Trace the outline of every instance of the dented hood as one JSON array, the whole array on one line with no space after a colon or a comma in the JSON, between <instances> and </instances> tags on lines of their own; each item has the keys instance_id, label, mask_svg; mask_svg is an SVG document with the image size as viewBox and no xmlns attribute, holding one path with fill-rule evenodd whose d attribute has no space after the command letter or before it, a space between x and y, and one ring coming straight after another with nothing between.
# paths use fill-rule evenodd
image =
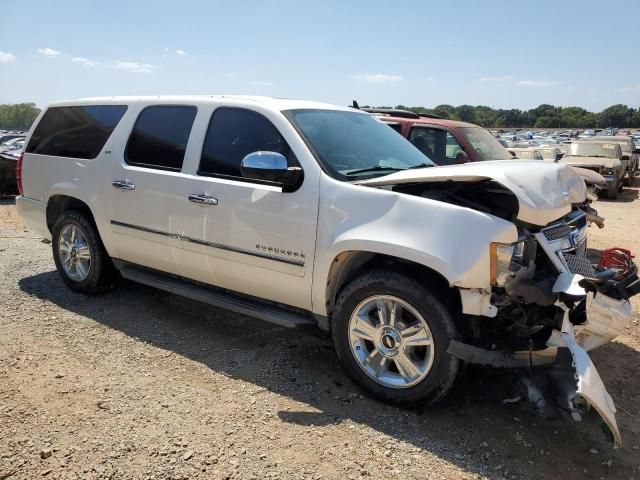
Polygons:
<instances>
[{"instance_id":1,"label":"dented hood","mask_svg":"<svg viewBox=\"0 0 640 480\"><path fill-rule=\"evenodd\" d=\"M376 186L453 181L460 182L475 182L489 179L499 183L512 192L517 197L519 204L518 220L535 225L543 226L571 212L571 203L580 203L585 200L587 191L584 180L572 169L565 165L535 161L522 161L506 160L502 161L477 162L458 165L406 170L381 177L360 182L361 185Z\"/></svg>"},{"instance_id":2,"label":"dented hood","mask_svg":"<svg viewBox=\"0 0 640 480\"><path fill-rule=\"evenodd\" d=\"M559 160L559 163L577 166L581 167L586 166L595 166L609 168L618 168L621 164L620 160L616 158L595 157L589 156L565 156Z\"/></svg>"}]
</instances>

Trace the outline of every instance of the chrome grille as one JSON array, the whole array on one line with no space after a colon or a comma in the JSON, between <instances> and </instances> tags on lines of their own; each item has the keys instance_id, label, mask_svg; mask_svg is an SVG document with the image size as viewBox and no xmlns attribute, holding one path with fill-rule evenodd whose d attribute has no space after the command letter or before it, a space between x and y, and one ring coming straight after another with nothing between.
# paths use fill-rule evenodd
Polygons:
<instances>
[{"instance_id":1,"label":"chrome grille","mask_svg":"<svg viewBox=\"0 0 640 480\"><path fill-rule=\"evenodd\" d=\"M568 253L561 253L561 256L565 262L570 273L582 275L583 277L590 278L594 278L595 274L593 267L591 263L588 258L582 255L576 255Z\"/></svg>"},{"instance_id":2,"label":"chrome grille","mask_svg":"<svg viewBox=\"0 0 640 480\"><path fill-rule=\"evenodd\" d=\"M587 242L586 237L584 240L576 245L576 250L575 248L576 255L582 257L586 257L587 255Z\"/></svg>"},{"instance_id":3,"label":"chrome grille","mask_svg":"<svg viewBox=\"0 0 640 480\"><path fill-rule=\"evenodd\" d=\"M545 228L542 231L547 241L554 241L566 238L571 234L571 229L568 225L564 224L558 224Z\"/></svg>"},{"instance_id":4,"label":"chrome grille","mask_svg":"<svg viewBox=\"0 0 640 480\"><path fill-rule=\"evenodd\" d=\"M575 229L581 229L587 226L587 221L586 216L585 214L581 214L569 222L569 226L572 230Z\"/></svg>"}]
</instances>

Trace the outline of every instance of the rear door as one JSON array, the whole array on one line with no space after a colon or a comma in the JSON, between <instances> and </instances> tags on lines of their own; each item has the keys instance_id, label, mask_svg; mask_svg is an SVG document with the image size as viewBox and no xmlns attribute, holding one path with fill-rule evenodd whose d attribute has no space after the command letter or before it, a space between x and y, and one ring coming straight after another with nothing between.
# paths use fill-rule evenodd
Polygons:
<instances>
[{"instance_id":1,"label":"rear door","mask_svg":"<svg viewBox=\"0 0 640 480\"><path fill-rule=\"evenodd\" d=\"M182 172L182 167L188 151L189 139L197 113L196 106L188 104L157 105L143 103L137 105L137 116L132 129L128 129L118 143L120 149L109 152L112 159L108 199L110 216L109 221L112 242L111 255L116 258L170 273L177 273L179 253L181 248L180 233L177 227L181 213L182 203L181 189L185 188L186 177Z\"/></svg>"}]
</instances>

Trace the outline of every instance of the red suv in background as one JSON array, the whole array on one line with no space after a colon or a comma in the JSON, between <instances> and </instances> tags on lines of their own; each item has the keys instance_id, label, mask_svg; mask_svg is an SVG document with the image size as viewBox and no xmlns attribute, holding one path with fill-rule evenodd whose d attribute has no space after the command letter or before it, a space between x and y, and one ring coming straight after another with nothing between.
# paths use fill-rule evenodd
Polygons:
<instances>
[{"instance_id":1,"label":"red suv in background","mask_svg":"<svg viewBox=\"0 0 640 480\"><path fill-rule=\"evenodd\" d=\"M469 162L493 160L512 160L513 156L487 131L482 127L469 123L444 119L431 115L421 115L410 111L393 109L360 108L377 116L385 123L409 140L430 159L438 165L449 165Z\"/></svg>"}]
</instances>

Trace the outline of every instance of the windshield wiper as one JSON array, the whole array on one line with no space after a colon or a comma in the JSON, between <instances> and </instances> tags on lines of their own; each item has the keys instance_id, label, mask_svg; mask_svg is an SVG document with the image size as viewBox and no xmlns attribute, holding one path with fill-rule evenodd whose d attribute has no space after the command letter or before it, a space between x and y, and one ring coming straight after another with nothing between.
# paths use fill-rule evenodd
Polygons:
<instances>
[{"instance_id":1,"label":"windshield wiper","mask_svg":"<svg viewBox=\"0 0 640 480\"><path fill-rule=\"evenodd\" d=\"M432 167L436 166L433 164L429 164L423 163L413 166L406 168L408 169L412 169L425 168Z\"/></svg>"},{"instance_id":2,"label":"windshield wiper","mask_svg":"<svg viewBox=\"0 0 640 480\"><path fill-rule=\"evenodd\" d=\"M380 171L398 171L405 170L400 168L381 166L382 165L377 165L377 166L360 169L351 171L345 174L348 176L363 173L373 172Z\"/></svg>"}]
</instances>

